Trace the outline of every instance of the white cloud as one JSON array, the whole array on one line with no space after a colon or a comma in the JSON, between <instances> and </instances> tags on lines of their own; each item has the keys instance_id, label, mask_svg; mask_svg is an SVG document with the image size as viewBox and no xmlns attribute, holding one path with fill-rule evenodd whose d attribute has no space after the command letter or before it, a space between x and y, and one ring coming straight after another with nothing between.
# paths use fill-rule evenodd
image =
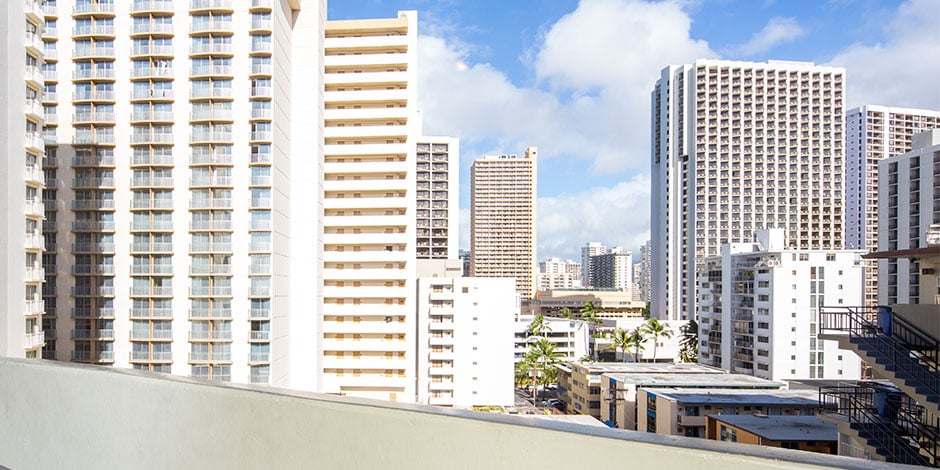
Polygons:
<instances>
[{"instance_id":1,"label":"white cloud","mask_svg":"<svg viewBox=\"0 0 940 470\"><path fill-rule=\"evenodd\" d=\"M538 145L542 159L562 156L587 160L594 173L606 173L646 167L649 156L649 93L662 68L669 63L684 63L698 58L715 56L706 43L689 39L690 20L678 1L648 3L636 0L582 0L577 9L546 29L541 42L529 55L534 63L536 83L531 86L520 86L513 83L500 71L485 63L474 64L469 50L457 41L427 35L419 37L419 102L424 111L425 130L429 133L459 135L471 150L475 142L488 140L508 152L519 152L529 145Z\"/></svg>"},{"instance_id":2,"label":"white cloud","mask_svg":"<svg viewBox=\"0 0 940 470\"><path fill-rule=\"evenodd\" d=\"M895 16L886 23L884 41L874 44L857 43L843 50L830 61L831 65L844 66L847 71L847 97L849 108L865 104L877 104L935 109L940 109L940 87L936 84L940 73L940 40L940 9L936 0L910 0L900 6Z\"/></svg>"},{"instance_id":3,"label":"white cloud","mask_svg":"<svg viewBox=\"0 0 940 470\"><path fill-rule=\"evenodd\" d=\"M580 260L580 247L590 241L599 241L612 246L618 245L635 252L649 237L650 208L649 199L650 178L645 173L610 187L592 187L577 193L569 193L551 197L543 197L538 199L538 259L555 256Z\"/></svg>"},{"instance_id":4,"label":"white cloud","mask_svg":"<svg viewBox=\"0 0 940 470\"><path fill-rule=\"evenodd\" d=\"M766 25L758 32L753 35L748 42L731 48L736 55L748 57L768 52L777 45L795 40L805 35L807 31L801 27L795 18L775 17L770 19Z\"/></svg>"}]
</instances>

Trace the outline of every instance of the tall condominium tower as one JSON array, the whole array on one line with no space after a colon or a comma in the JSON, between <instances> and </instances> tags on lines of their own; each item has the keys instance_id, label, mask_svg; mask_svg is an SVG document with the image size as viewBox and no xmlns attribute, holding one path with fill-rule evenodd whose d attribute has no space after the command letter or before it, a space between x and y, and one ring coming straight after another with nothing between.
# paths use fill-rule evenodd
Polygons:
<instances>
[{"instance_id":1,"label":"tall condominium tower","mask_svg":"<svg viewBox=\"0 0 940 470\"><path fill-rule=\"evenodd\" d=\"M926 129L940 128L940 111L925 110L871 105L867 105L847 111L846 115L845 182L846 194L845 231L846 235L845 244L847 248L876 251L878 242L878 201L879 161L906 153L912 149L912 135ZM866 265L865 286L865 305L877 305L878 285L877 266L870 260Z\"/></svg>"},{"instance_id":2,"label":"tall condominium tower","mask_svg":"<svg viewBox=\"0 0 940 470\"><path fill-rule=\"evenodd\" d=\"M437 137L421 136L417 143L416 164L416 218L416 253L418 259L454 259L458 258L459 193L458 189L459 177L459 139L451 137Z\"/></svg>"},{"instance_id":3,"label":"tall condominium tower","mask_svg":"<svg viewBox=\"0 0 940 470\"><path fill-rule=\"evenodd\" d=\"M44 242L42 235L43 213L42 196L44 177L41 167L44 155L44 144L40 133L44 116L41 101L43 79L40 67L43 62L43 44L40 38L43 16L40 2L36 0L5 2L2 7L0 60L5 69L0 76L0 139L3 157L0 161L0 208L5 214L3 227L0 231L0 337L0 356L38 357L44 342L41 319L45 309L41 295L44 276L42 261Z\"/></svg>"},{"instance_id":4,"label":"tall condominium tower","mask_svg":"<svg viewBox=\"0 0 940 470\"><path fill-rule=\"evenodd\" d=\"M319 391L414 402L416 394L415 336L416 183L418 123L416 117L416 12L400 12L396 19L327 21L326 27L324 67L325 120L323 166L323 304L320 316Z\"/></svg>"},{"instance_id":5,"label":"tall condominium tower","mask_svg":"<svg viewBox=\"0 0 940 470\"><path fill-rule=\"evenodd\" d=\"M633 270L632 253L624 250L620 247L611 248L608 253L590 257L593 271L591 286L597 288L606 288L625 289L632 288L633 280Z\"/></svg>"},{"instance_id":6,"label":"tall condominium tower","mask_svg":"<svg viewBox=\"0 0 940 470\"><path fill-rule=\"evenodd\" d=\"M49 313L44 321L48 358L127 367L214 379L291 386L287 355L293 344L309 344L290 323L288 272L303 279L317 258L290 249L314 240L318 187L305 181L293 188L290 175L315 174L321 105L318 90L325 4L312 3L301 11L298 0L133 0L46 1L43 6L45 140L49 156L44 165L48 184L43 196L46 207L46 283L43 294ZM306 205L292 210L291 197Z\"/></svg>"},{"instance_id":7,"label":"tall condominium tower","mask_svg":"<svg viewBox=\"0 0 940 470\"><path fill-rule=\"evenodd\" d=\"M521 157L514 154L485 156L474 161L471 168L471 275L481 277L512 277L516 279L517 291L524 300L533 299L537 269L536 246L537 148L529 147Z\"/></svg>"},{"instance_id":8,"label":"tall condominium tower","mask_svg":"<svg viewBox=\"0 0 940 470\"><path fill-rule=\"evenodd\" d=\"M640 249L641 257L640 261L635 267L635 273L634 282L637 287L639 299L645 302L650 302L651 286L650 282L651 262L651 242L647 241Z\"/></svg>"},{"instance_id":9,"label":"tall condominium tower","mask_svg":"<svg viewBox=\"0 0 940 470\"><path fill-rule=\"evenodd\" d=\"M840 249L843 235L843 69L796 62L750 63L701 59L691 64L665 67L652 93L652 169L653 179L651 211L652 229L652 314L667 319L690 319L696 316L696 273L706 257L718 255L721 245L749 240L753 231L768 228L785 228L786 247L794 249Z\"/></svg>"},{"instance_id":10,"label":"tall condominium tower","mask_svg":"<svg viewBox=\"0 0 940 470\"><path fill-rule=\"evenodd\" d=\"M607 253L607 247L599 242L589 242L581 248L581 282L583 287L592 287L592 275L593 271L591 258L594 256L605 254Z\"/></svg>"}]
</instances>

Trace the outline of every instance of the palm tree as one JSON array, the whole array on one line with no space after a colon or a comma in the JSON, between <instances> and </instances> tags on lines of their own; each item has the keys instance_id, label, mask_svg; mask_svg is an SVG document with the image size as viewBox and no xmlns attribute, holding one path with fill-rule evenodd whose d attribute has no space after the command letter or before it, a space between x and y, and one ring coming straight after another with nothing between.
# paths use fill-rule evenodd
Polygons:
<instances>
[{"instance_id":1,"label":"palm tree","mask_svg":"<svg viewBox=\"0 0 940 470\"><path fill-rule=\"evenodd\" d=\"M529 364L524 361L515 364L515 382L518 387L522 387L528 384L531 379L531 368Z\"/></svg>"},{"instance_id":2,"label":"palm tree","mask_svg":"<svg viewBox=\"0 0 940 470\"><path fill-rule=\"evenodd\" d=\"M697 322L693 319L681 327L680 330L682 337L680 341L680 360L683 362L697 362L699 345L698 338L698 327Z\"/></svg>"},{"instance_id":3,"label":"palm tree","mask_svg":"<svg viewBox=\"0 0 940 470\"><path fill-rule=\"evenodd\" d=\"M559 310L560 316L566 319L571 319L573 318L573 314L570 308L566 307L565 307Z\"/></svg>"},{"instance_id":4,"label":"palm tree","mask_svg":"<svg viewBox=\"0 0 940 470\"><path fill-rule=\"evenodd\" d=\"M643 344L646 340L646 333L642 328L638 326L629 333L628 344L634 348L634 362L640 362L639 355L640 351L645 349Z\"/></svg>"},{"instance_id":5,"label":"palm tree","mask_svg":"<svg viewBox=\"0 0 940 470\"><path fill-rule=\"evenodd\" d=\"M550 332L552 331L549 323L542 314L537 314L533 319L529 326L529 330L532 336L541 336L543 332Z\"/></svg>"},{"instance_id":6,"label":"palm tree","mask_svg":"<svg viewBox=\"0 0 940 470\"><path fill-rule=\"evenodd\" d=\"M658 341L659 337L668 338L672 337L673 333L669 327L662 323L656 318L649 318L643 328L647 334L653 335L654 343L653 362L655 362L658 345Z\"/></svg>"},{"instance_id":7,"label":"palm tree","mask_svg":"<svg viewBox=\"0 0 940 470\"><path fill-rule=\"evenodd\" d=\"M558 362L563 355L561 352L557 351L555 343L545 338L540 338L530 344L530 348L523 361L530 365L533 375L533 401L537 401L537 393L539 384L547 385L547 375L544 371ZM541 368L543 372L540 377L539 370Z\"/></svg>"},{"instance_id":8,"label":"palm tree","mask_svg":"<svg viewBox=\"0 0 940 470\"><path fill-rule=\"evenodd\" d=\"M598 316L598 314L603 312L596 307L592 301L588 301L581 309L579 313L582 319L594 325L602 324L604 322Z\"/></svg>"},{"instance_id":9,"label":"palm tree","mask_svg":"<svg viewBox=\"0 0 940 470\"><path fill-rule=\"evenodd\" d=\"M624 362L626 361L626 353L629 348L633 346L631 339L630 331L618 328L614 330L612 343L610 349L619 350L621 351L621 357Z\"/></svg>"}]
</instances>

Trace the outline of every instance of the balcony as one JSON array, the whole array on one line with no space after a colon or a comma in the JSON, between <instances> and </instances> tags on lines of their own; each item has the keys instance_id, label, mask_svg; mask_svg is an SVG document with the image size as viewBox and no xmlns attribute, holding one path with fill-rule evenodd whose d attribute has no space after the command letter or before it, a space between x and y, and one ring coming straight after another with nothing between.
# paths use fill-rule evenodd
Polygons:
<instances>
[{"instance_id":1,"label":"balcony","mask_svg":"<svg viewBox=\"0 0 940 470\"><path fill-rule=\"evenodd\" d=\"M113 362L114 358L113 351L97 351L93 352L89 351L72 351L71 357L73 361L88 362Z\"/></svg>"},{"instance_id":2,"label":"balcony","mask_svg":"<svg viewBox=\"0 0 940 470\"><path fill-rule=\"evenodd\" d=\"M25 145L26 149L31 150L37 152L43 152L45 148L45 144L44 140L39 132L25 132Z\"/></svg>"},{"instance_id":3,"label":"balcony","mask_svg":"<svg viewBox=\"0 0 940 470\"><path fill-rule=\"evenodd\" d=\"M40 315L44 313L45 309L45 302L42 300L27 300L25 303L24 314L27 316L31 316Z\"/></svg>"},{"instance_id":4,"label":"balcony","mask_svg":"<svg viewBox=\"0 0 940 470\"><path fill-rule=\"evenodd\" d=\"M228 363L232 362L231 356L231 352L189 352L189 362L219 362Z\"/></svg>"},{"instance_id":5,"label":"balcony","mask_svg":"<svg viewBox=\"0 0 940 470\"><path fill-rule=\"evenodd\" d=\"M174 11L173 0L135 0L131 9L131 13L167 12L171 12Z\"/></svg>"},{"instance_id":6,"label":"balcony","mask_svg":"<svg viewBox=\"0 0 940 470\"><path fill-rule=\"evenodd\" d=\"M45 80L45 76L40 68L35 66L26 66L26 71L25 80L29 82L35 86L39 87L43 86Z\"/></svg>"},{"instance_id":7,"label":"balcony","mask_svg":"<svg viewBox=\"0 0 940 470\"><path fill-rule=\"evenodd\" d=\"M34 349L39 348L45 345L45 332L36 332L38 333L26 334L25 349Z\"/></svg>"},{"instance_id":8,"label":"balcony","mask_svg":"<svg viewBox=\"0 0 940 470\"><path fill-rule=\"evenodd\" d=\"M203 330L198 331L191 331L189 334L189 341L231 341L232 337L231 330L213 330L209 331Z\"/></svg>"}]
</instances>

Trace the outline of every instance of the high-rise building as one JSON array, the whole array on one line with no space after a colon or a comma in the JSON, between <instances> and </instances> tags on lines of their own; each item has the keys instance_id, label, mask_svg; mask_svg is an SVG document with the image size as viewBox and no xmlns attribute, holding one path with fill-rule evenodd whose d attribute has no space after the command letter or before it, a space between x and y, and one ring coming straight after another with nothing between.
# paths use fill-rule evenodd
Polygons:
<instances>
[{"instance_id":1,"label":"high-rise building","mask_svg":"<svg viewBox=\"0 0 940 470\"><path fill-rule=\"evenodd\" d=\"M940 111L868 105L847 111L846 115L845 180L846 193L845 226L847 248L876 251L878 243L878 201L879 161L909 152L912 148L912 135L926 129L940 128ZM865 286L865 305L878 306L878 276L876 262L870 261L866 265Z\"/></svg>"},{"instance_id":2,"label":"high-rise building","mask_svg":"<svg viewBox=\"0 0 940 470\"><path fill-rule=\"evenodd\" d=\"M581 248L581 283L583 287L592 287L592 275L593 271L591 262L591 258L594 256L605 254L607 253L607 247L599 242L589 242Z\"/></svg>"},{"instance_id":3,"label":"high-rise building","mask_svg":"<svg viewBox=\"0 0 940 470\"><path fill-rule=\"evenodd\" d=\"M511 277L516 279L517 292L526 300L533 298L537 271L536 244L537 151L536 147L528 147L523 156L512 155L489 155L475 160L471 167L471 275L479 277Z\"/></svg>"},{"instance_id":4,"label":"high-rise building","mask_svg":"<svg viewBox=\"0 0 940 470\"><path fill-rule=\"evenodd\" d=\"M421 136L417 143L416 164L416 218L416 253L418 259L454 259L458 257L459 194L458 190L459 170L459 139L451 137L435 137Z\"/></svg>"},{"instance_id":5,"label":"high-rise building","mask_svg":"<svg viewBox=\"0 0 940 470\"><path fill-rule=\"evenodd\" d=\"M878 251L894 252L908 250L913 253L919 250L938 250L938 240L927 240L931 225L940 223L940 130L931 130L914 135L910 151L901 155L885 158L879 162L878 205ZM878 305L913 304L940 304L940 298L922 298L920 290L921 276L936 276L936 269L931 266L922 266L915 260L903 256L877 259L879 272Z\"/></svg>"},{"instance_id":6,"label":"high-rise building","mask_svg":"<svg viewBox=\"0 0 940 470\"><path fill-rule=\"evenodd\" d=\"M302 10L296 0L188 0L75 0L43 3L43 42L31 47L44 47L44 136L49 155L44 167L48 183L45 192L46 283L42 293L50 314L44 320L47 346L43 357L232 381L294 386L287 355L292 346L311 344L301 336L309 333L292 325L288 283L317 271L315 253L292 252L293 246L309 246L315 230L318 184L291 183L292 175L316 175L323 104L319 90L325 5L313 3ZM291 200L302 201L306 205L292 208ZM290 119L302 113L310 119Z\"/></svg>"},{"instance_id":7,"label":"high-rise building","mask_svg":"<svg viewBox=\"0 0 940 470\"><path fill-rule=\"evenodd\" d=\"M636 285L640 300L644 302L650 302L651 286L650 282L651 262L651 243L649 240L640 248L641 257L640 262L636 264L634 283Z\"/></svg>"},{"instance_id":8,"label":"high-rise building","mask_svg":"<svg viewBox=\"0 0 940 470\"><path fill-rule=\"evenodd\" d=\"M0 77L0 94L3 104L0 114L0 138L4 156L0 161L0 207L5 208L4 227L0 231L0 320L0 356L38 357L45 341L41 321L45 310L42 294L44 275L42 260L44 245L42 230L44 211L42 197L45 182L42 168L44 157L44 144L41 134L44 116L41 103L43 82L41 69L44 53L42 38L42 2L36 0L5 2L0 9L5 19L0 20L3 48L0 52L0 62L7 66Z\"/></svg>"},{"instance_id":9,"label":"high-rise building","mask_svg":"<svg viewBox=\"0 0 940 470\"><path fill-rule=\"evenodd\" d=\"M787 247L783 228L756 232L753 242L725 244L722 248L721 255L707 259L699 280L699 363L723 368L730 371L773 380L806 379L859 379L861 375L861 361L855 353L841 349L836 341L818 338L821 326L820 311L824 306L857 306L862 299L861 282L863 268L860 250L798 250Z\"/></svg>"},{"instance_id":10,"label":"high-rise building","mask_svg":"<svg viewBox=\"0 0 940 470\"><path fill-rule=\"evenodd\" d=\"M624 251L621 247L614 247L605 254L591 256L592 276L591 287L600 288L631 289L633 284L633 272L632 253L628 251Z\"/></svg>"},{"instance_id":11,"label":"high-rise building","mask_svg":"<svg viewBox=\"0 0 940 470\"><path fill-rule=\"evenodd\" d=\"M811 63L771 61L767 63L701 60L689 64L665 67L652 93L652 254L652 313L666 319L693 319L696 314L696 270L702 266L706 257L718 255L721 245L749 240L753 231L768 228L783 228L787 248L837 250L843 245L843 140L844 68L817 66Z\"/></svg>"},{"instance_id":12,"label":"high-rise building","mask_svg":"<svg viewBox=\"0 0 940 470\"><path fill-rule=\"evenodd\" d=\"M323 306L318 315L321 329L318 390L388 400L415 401L416 392L415 332L416 258L416 155L419 133L416 108L416 57L417 23L416 12L399 12L398 18L384 19L328 21L326 25L324 68L325 115L323 169Z\"/></svg>"},{"instance_id":13,"label":"high-rise building","mask_svg":"<svg viewBox=\"0 0 940 470\"><path fill-rule=\"evenodd\" d=\"M556 289L581 287L581 265L573 260L563 260L557 257L550 257L539 264L538 283L538 290L542 291Z\"/></svg>"}]
</instances>

